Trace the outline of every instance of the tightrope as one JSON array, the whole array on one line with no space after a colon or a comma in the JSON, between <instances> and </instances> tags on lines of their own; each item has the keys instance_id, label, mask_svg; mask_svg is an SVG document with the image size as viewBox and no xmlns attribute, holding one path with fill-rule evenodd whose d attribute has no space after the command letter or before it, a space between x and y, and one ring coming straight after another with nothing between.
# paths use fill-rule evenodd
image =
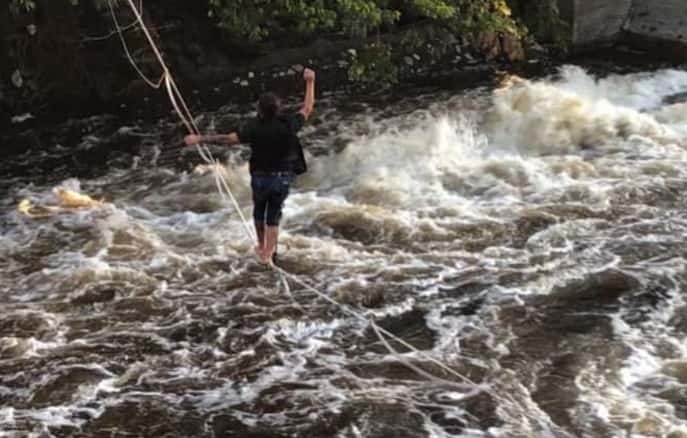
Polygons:
<instances>
[{"instance_id":1,"label":"tightrope","mask_svg":"<svg viewBox=\"0 0 687 438\"><path fill-rule=\"evenodd\" d=\"M463 399L485 392L500 402L517 407L520 414L527 418L531 418L531 413L507 393L503 396L495 393L488 385L478 384L429 354L414 347L404 340L378 325L375 321L349 306L342 303L304 281L297 276L271 263L267 265L275 272L279 274L287 292L299 309L304 310L291 294L287 278L335 306L348 315L370 325L373 331L391 355L408 368L432 382L444 386L450 386L465 392ZM162 76L158 82L151 81L142 71L132 56L116 17L112 0L108 0L111 13L126 55L135 70L148 85L159 90L163 82L173 108L190 134L201 135L198 127L161 53L143 20L141 13L136 7L132 0L126 0L157 59L162 71ZM207 145L195 145L201 158L212 167L218 192L225 201L230 201L240 218L248 236L252 242L256 241L255 232L246 219L239 204L220 169L222 168L220 161L214 158ZM433 375L407 360L387 340L393 340L460 381L458 382L450 381ZM570 435L545 416L543 423L551 426L558 432ZM534 418L538 423L542 423L541 418Z\"/></svg>"},{"instance_id":2,"label":"tightrope","mask_svg":"<svg viewBox=\"0 0 687 438\"><path fill-rule=\"evenodd\" d=\"M407 342L385 329L379 326L372 320L361 313L331 297L327 294L313 287L295 275L271 263L269 267L276 272L317 295L340 309L345 313L370 325L381 341L393 356L397 357L401 363L422 376L441 384L457 387L462 390L479 388L486 389L437 359L417 349ZM164 82L172 106L190 134L200 135L200 131L186 103L183 98L161 53L144 22L141 14L134 4L132 0L127 0L129 5L148 41L162 69L162 77L160 83ZM223 198L229 198L234 208L238 213L249 238L254 241L256 237L220 169L221 165L218 160L214 159L209 149L204 145L197 145L198 153L204 161L212 166L217 187ZM388 342L386 338L393 340L437 366L444 371L464 383L459 383L446 380L434 376L405 360L401 356ZM161 85L154 82L145 76L132 58L130 50L126 48L125 52L131 63L144 81L154 88L159 89ZM120 33L122 42L125 47L126 43L118 23L115 18L115 25ZM108 0L109 5L114 18L114 9L111 0Z\"/></svg>"}]
</instances>

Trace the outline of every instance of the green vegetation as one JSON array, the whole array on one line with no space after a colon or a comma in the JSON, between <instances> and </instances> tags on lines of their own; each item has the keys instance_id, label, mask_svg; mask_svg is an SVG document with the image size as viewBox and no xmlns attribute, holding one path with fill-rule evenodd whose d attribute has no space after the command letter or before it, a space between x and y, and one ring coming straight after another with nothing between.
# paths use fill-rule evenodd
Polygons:
<instances>
[{"instance_id":1,"label":"green vegetation","mask_svg":"<svg viewBox=\"0 0 687 438\"><path fill-rule=\"evenodd\" d=\"M36 6L35 0L12 0L9 4L10 11L16 15L23 12L30 12L34 10Z\"/></svg>"},{"instance_id":2,"label":"green vegetation","mask_svg":"<svg viewBox=\"0 0 687 438\"><path fill-rule=\"evenodd\" d=\"M207 0L207 9L210 20L237 35L255 41L288 33L304 36L315 35L338 35L363 39L372 34L377 35L397 30L405 24L422 22L430 25L441 31L457 34L490 31L522 36L526 34L525 23L537 35L560 34L561 23L556 0ZM32 12L36 7L36 0L10 0L9 7L14 14ZM75 7L86 2L94 2L98 10L107 7L108 0L68 0ZM518 20L511 12L512 6L526 17ZM111 0L116 5L122 1Z\"/></svg>"},{"instance_id":3,"label":"green vegetation","mask_svg":"<svg viewBox=\"0 0 687 438\"><path fill-rule=\"evenodd\" d=\"M350 62L350 66L348 70L348 78L353 81L375 83L393 83L397 81L398 73L398 69L393 62L392 55L392 48L387 44L379 42L366 45L361 50L354 51L349 54Z\"/></svg>"},{"instance_id":4,"label":"green vegetation","mask_svg":"<svg viewBox=\"0 0 687 438\"><path fill-rule=\"evenodd\" d=\"M382 0L210 0L210 14L222 26L245 37L255 40L263 39L276 31L295 31L302 34L321 33L343 33L352 36L366 37L373 31L378 31L383 28L387 30L407 17L412 17L413 21L430 20L438 25L448 27L455 31L471 31L479 28L514 33L519 32L519 27L511 16L511 12L505 0L402 0L398 1Z\"/></svg>"},{"instance_id":5,"label":"green vegetation","mask_svg":"<svg viewBox=\"0 0 687 438\"><path fill-rule=\"evenodd\" d=\"M203 5L207 10L209 24L222 27L235 36L252 41L301 41L309 38L350 39L358 41L357 50L349 56L349 77L353 80L377 82L394 82L406 66L398 63L405 55L431 47L433 56L452 52L457 37L488 36L484 40L499 43L498 35L505 35L515 40L530 37L552 42L564 49L567 39L567 29L560 17L556 0L207 0ZM36 10L36 0L10 0L10 10L14 15L31 14ZM105 10L110 1L116 6L122 6L122 0L67 0L74 7L80 7L91 1L99 11ZM394 33L401 38L386 38Z\"/></svg>"},{"instance_id":6,"label":"green vegetation","mask_svg":"<svg viewBox=\"0 0 687 438\"><path fill-rule=\"evenodd\" d=\"M209 17L217 24L241 36L254 40L263 40L271 35L289 31L304 35L317 34L342 34L355 37L366 37L372 32L394 31L401 23L416 22L428 22L454 32L494 31L522 35L525 28L518 21L524 21L535 34L553 34L561 24L556 0L207 0ZM9 7L14 14L30 12L36 8L36 0L10 0ZM75 7L87 1L93 2L100 10L107 6L108 0L68 0ZM519 20L512 16L511 9L515 5L526 18ZM112 0L115 5L122 1Z\"/></svg>"},{"instance_id":7,"label":"green vegetation","mask_svg":"<svg viewBox=\"0 0 687 438\"><path fill-rule=\"evenodd\" d=\"M286 33L308 36L337 35L365 40L371 35L378 36L370 43L362 44L359 50L350 57L349 77L353 80L362 80L376 82L392 82L397 79L398 68L393 61L394 48L382 41L381 35L403 30L403 24L422 23L421 30L411 30L405 33L403 48L409 49L431 42L438 42L450 40L447 36L492 32L509 34L519 38L525 35L525 28L513 17L507 0L280 0L210 0L209 14L221 26L236 34L255 41Z\"/></svg>"}]
</instances>

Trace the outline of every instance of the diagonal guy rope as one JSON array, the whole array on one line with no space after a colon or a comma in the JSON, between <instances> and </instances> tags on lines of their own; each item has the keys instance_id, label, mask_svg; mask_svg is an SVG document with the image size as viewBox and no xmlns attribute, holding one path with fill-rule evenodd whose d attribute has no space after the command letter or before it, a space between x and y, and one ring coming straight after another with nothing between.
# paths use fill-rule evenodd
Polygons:
<instances>
[{"instance_id":1,"label":"diagonal guy rope","mask_svg":"<svg viewBox=\"0 0 687 438\"><path fill-rule=\"evenodd\" d=\"M112 0L107 1L127 57L134 68L144 81L153 88L159 89L163 81L174 109L190 134L200 134L198 127L169 69L142 18L141 13L136 7L132 0L127 0L130 7L136 19L144 33L152 49L163 72L160 80L157 84L144 75L133 58L124 38L115 14ZM204 145L197 145L197 150L202 159L212 167L218 191L225 200L228 198L240 217L249 238L253 241L256 237L236 199L224 177L221 173L221 166L218 160L214 159L209 149Z\"/></svg>"},{"instance_id":2,"label":"diagonal guy rope","mask_svg":"<svg viewBox=\"0 0 687 438\"><path fill-rule=\"evenodd\" d=\"M459 383L443 380L420 370L420 374L442 384L449 384L462 390L478 388L477 384L442 362L426 353L417 349L407 342L388 331L380 327L376 323L359 312L339 302L325 293L318 290L294 275L270 263L271 268L276 272L286 277L341 309L345 313L371 325L386 346L391 347L384 337L392 339L458 379L463 383ZM163 71L161 82L164 82L171 103L175 111L187 129L191 134L200 134L198 127L172 76L170 71L142 18L141 14L135 6L132 0L127 0L130 7L146 37ZM226 180L219 169L219 163L212 155L206 146L198 146L198 151L203 160L212 165L218 189L223 196L228 197L239 214L249 237L255 239L254 231L250 227L241 209ZM411 369L418 372L419 368L400 358L398 359ZM136 65L129 50L124 49L132 65ZM393 348L389 348L391 355L400 356ZM150 85L159 88L153 81L145 80ZM114 11L111 0L108 3L114 16ZM148 79L140 73L140 68L135 68L144 79ZM122 39L123 44L126 48L126 42Z\"/></svg>"}]
</instances>

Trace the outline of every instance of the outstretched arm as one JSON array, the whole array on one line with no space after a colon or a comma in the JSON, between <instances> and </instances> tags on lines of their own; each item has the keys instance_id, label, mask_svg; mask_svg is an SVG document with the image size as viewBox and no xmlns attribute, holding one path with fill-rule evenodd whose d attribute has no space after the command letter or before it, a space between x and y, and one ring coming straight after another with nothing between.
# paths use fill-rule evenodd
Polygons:
<instances>
[{"instance_id":1,"label":"outstretched arm","mask_svg":"<svg viewBox=\"0 0 687 438\"><path fill-rule=\"evenodd\" d=\"M304 102L303 106L300 112L306 120L310 117L314 109L315 95L315 71L306 68L303 75L306 86Z\"/></svg>"},{"instance_id":2,"label":"outstretched arm","mask_svg":"<svg viewBox=\"0 0 687 438\"><path fill-rule=\"evenodd\" d=\"M231 133L222 135L190 135L186 136L184 140L187 146L190 146L202 143L215 143L231 145L239 144L240 140L238 135L235 131Z\"/></svg>"}]
</instances>

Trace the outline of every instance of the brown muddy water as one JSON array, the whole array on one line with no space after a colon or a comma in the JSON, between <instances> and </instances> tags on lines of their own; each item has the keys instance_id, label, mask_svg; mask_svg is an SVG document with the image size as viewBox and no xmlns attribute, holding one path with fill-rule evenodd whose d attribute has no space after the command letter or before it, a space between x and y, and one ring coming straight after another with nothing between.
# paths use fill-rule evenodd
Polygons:
<instances>
[{"instance_id":1,"label":"brown muddy water","mask_svg":"<svg viewBox=\"0 0 687 438\"><path fill-rule=\"evenodd\" d=\"M320 104L316 120L305 131L311 171L298 182L286 206L281 251L281 266L467 377L475 386L454 387L419 375L402 364L401 358L443 379L456 380L421 356L395 344L403 358L390 354L369 326L293 282L288 294L277 275L256 263L236 212L217 195L212 175L203 168L193 150L182 151L171 119L149 128L129 125L118 130L139 143L138 153L103 156L107 166L85 170L81 161L101 138L86 133L74 144L56 145L40 156L26 155L0 164L0 298L0 437L635 437L687 437L687 329L685 235L687 228L687 104L664 99L687 91L687 72L671 70L593 77L579 67L566 67L554 78L529 81L512 80L507 88L434 93L410 98L383 108L333 98ZM245 148L217 149L228 179L248 218L251 207ZM58 186L104 201L91 208L51 210ZM200 123L211 130L239 119L234 107L203 115ZM23 199L33 207L17 209Z\"/></svg>"}]
</instances>

